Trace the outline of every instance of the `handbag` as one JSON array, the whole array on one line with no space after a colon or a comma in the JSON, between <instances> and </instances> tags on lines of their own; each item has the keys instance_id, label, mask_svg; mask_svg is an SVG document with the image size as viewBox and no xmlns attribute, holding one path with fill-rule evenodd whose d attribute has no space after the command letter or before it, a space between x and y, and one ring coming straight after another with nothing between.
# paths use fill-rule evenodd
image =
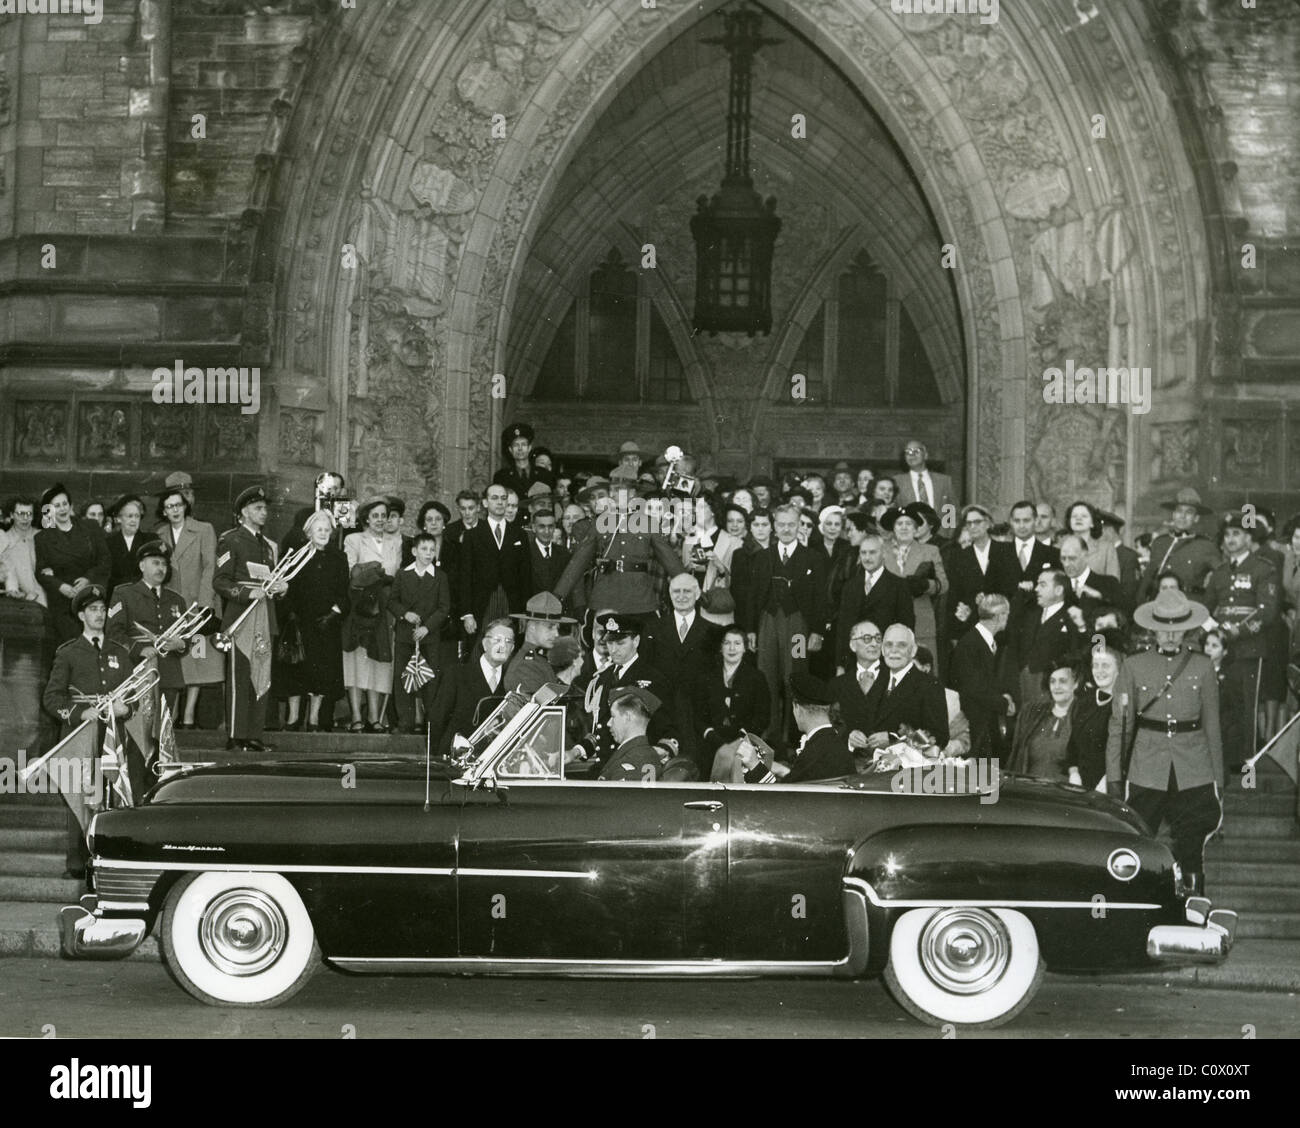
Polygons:
<instances>
[{"instance_id":1,"label":"handbag","mask_svg":"<svg viewBox=\"0 0 1300 1128\"><path fill-rule=\"evenodd\" d=\"M286 620L276 642L275 657L278 662L285 665L299 665L305 660L305 651L301 634L297 620L295 616L289 615Z\"/></svg>"}]
</instances>

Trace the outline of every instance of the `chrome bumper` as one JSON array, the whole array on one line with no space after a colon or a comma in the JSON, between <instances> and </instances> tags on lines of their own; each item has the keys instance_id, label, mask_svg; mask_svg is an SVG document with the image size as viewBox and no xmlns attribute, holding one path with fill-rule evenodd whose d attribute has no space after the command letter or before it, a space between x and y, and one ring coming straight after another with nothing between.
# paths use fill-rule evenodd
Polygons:
<instances>
[{"instance_id":1,"label":"chrome bumper","mask_svg":"<svg viewBox=\"0 0 1300 1128\"><path fill-rule=\"evenodd\" d=\"M1237 913L1229 910L1212 910L1209 898L1191 897L1185 902L1185 912L1188 923L1184 925L1157 925L1148 930L1147 955L1154 960L1175 964L1184 963L1219 963L1225 959L1231 949L1237 923Z\"/></svg>"},{"instance_id":2,"label":"chrome bumper","mask_svg":"<svg viewBox=\"0 0 1300 1128\"><path fill-rule=\"evenodd\" d=\"M102 916L97 897L88 894L82 897L79 905L62 907L59 912L59 926L63 956L73 959L118 959L126 957L137 948L147 935L148 925L147 920L135 918L109 918Z\"/></svg>"}]
</instances>

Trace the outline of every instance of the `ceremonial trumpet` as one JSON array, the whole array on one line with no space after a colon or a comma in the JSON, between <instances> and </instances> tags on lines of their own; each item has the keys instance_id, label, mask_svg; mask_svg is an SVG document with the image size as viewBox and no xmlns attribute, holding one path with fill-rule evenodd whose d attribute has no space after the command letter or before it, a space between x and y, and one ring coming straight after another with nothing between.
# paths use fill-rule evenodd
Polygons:
<instances>
[{"instance_id":1,"label":"ceremonial trumpet","mask_svg":"<svg viewBox=\"0 0 1300 1128\"><path fill-rule=\"evenodd\" d=\"M135 705L159 685L160 675L155 662L148 658L135 666L129 676L118 686L106 695L72 694L71 699L74 703L94 705L101 721L108 722L115 705Z\"/></svg>"},{"instance_id":2,"label":"ceremonial trumpet","mask_svg":"<svg viewBox=\"0 0 1300 1128\"><path fill-rule=\"evenodd\" d=\"M147 643L160 652L160 645L175 641L188 642L204 628L213 614L212 610L195 601L176 620L163 631L156 635L141 624L137 625L137 641Z\"/></svg>"},{"instance_id":3,"label":"ceremonial trumpet","mask_svg":"<svg viewBox=\"0 0 1300 1128\"><path fill-rule=\"evenodd\" d=\"M286 554L271 570L266 579L258 581L243 581L242 585L254 590L260 590L264 597L270 594L270 589L281 583L287 583L299 573L316 550L313 544L308 543ZM233 637L260 600L253 599L226 631L218 632L213 639L214 646L220 651L227 652L233 647Z\"/></svg>"}]
</instances>

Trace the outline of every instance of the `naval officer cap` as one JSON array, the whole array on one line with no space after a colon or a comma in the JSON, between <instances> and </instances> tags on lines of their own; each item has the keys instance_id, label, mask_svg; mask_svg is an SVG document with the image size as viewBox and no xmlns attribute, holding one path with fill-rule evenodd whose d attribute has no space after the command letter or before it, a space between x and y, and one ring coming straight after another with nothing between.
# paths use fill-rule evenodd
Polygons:
<instances>
[{"instance_id":1,"label":"naval officer cap","mask_svg":"<svg viewBox=\"0 0 1300 1128\"><path fill-rule=\"evenodd\" d=\"M638 617L617 613L608 613L598 617L598 622L607 637L623 638L635 636L639 638L642 633L642 623Z\"/></svg>"},{"instance_id":2,"label":"naval officer cap","mask_svg":"<svg viewBox=\"0 0 1300 1128\"><path fill-rule=\"evenodd\" d=\"M91 584L83 588L74 595L71 602L72 611L75 614L83 610L90 604L97 601L106 604L107 594L103 586Z\"/></svg>"},{"instance_id":3,"label":"naval officer cap","mask_svg":"<svg viewBox=\"0 0 1300 1128\"><path fill-rule=\"evenodd\" d=\"M834 701L828 686L823 680L805 672L791 673L789 681L790 687L796 702L805 706L827 707Z\"/></svg>"},{"instance_id":4,"label":"naval officer cap","mask_svg":"<svg viewBox=\"0 0 1300 1128\"><path fill-rule=\"evenodd\" d=\"M503 445L508 447L515 439L523 438L531 443L535 437L534 428L529 424L521 422L516 422L507 427L503 432L502 437Z\"/></svg>"}]
</instances>

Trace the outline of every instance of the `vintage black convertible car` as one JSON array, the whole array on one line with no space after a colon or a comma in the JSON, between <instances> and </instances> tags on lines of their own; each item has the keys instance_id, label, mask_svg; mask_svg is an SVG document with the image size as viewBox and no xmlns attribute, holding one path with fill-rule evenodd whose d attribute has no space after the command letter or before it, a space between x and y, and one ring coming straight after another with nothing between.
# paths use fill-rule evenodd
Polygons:
<instances>
[{"instance_id":1,"label":"vintage black convertible car","mask_svg":"<svg viewBox=\"0 0 1300 1128\"><path fill-rule=\"evenodd\" d=\"M1075 972L1224 959L1232 943L1236 915L1177 891L1172 856L1128 808L1076 788L1002 776L998 789L912 785L897 774L874 774L799 786L579 780L565 767L564 710L544 689L530 702L507 699L450 761L256 764L185 768L158 783L145 806L98 814L91 827L94 894L61 911L65 953L78 958L125 956L155 929L167 968L187 992L212 1005L272 1005L297 993L322 960L351 972L528 974L602 976L883 976L890 992L907 1011L928 1023L986 1027L1010 1020L1029 1003L1046 969Z\"/></svg>"}]
</instances>

